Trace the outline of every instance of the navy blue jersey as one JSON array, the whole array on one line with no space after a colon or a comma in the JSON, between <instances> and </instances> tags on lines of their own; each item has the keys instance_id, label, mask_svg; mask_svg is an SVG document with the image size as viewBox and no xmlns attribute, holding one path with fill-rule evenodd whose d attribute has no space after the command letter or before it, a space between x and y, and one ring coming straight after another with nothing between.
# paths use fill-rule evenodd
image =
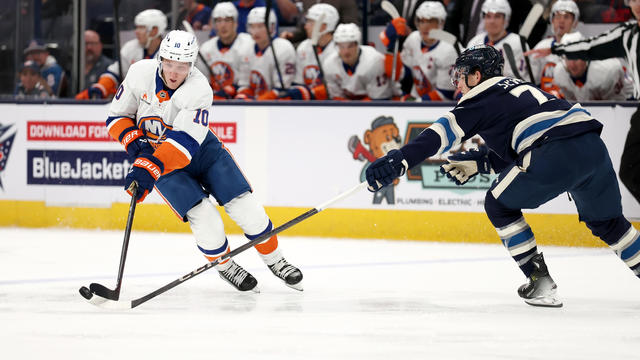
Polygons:
<instances>
[{"instance_id":1,"label":"navy blue jersey","mask_svg":"<svg viewBox=\"0 0 640 360\"><path fill-rule=\"evenodd\" d=\"M499 171L533 146L546 142L574 136L591 131L601 132L602 125L578 104L572 105L565 100L559 99L522 80L504 77L493 77L476 86L461 98L457 105L414 139L400 149L411 168L431 156L445 152L477 134L483 138L487 145L499 158L493 156L492 163L494 170Z\"/></svg>"}]
</instances>

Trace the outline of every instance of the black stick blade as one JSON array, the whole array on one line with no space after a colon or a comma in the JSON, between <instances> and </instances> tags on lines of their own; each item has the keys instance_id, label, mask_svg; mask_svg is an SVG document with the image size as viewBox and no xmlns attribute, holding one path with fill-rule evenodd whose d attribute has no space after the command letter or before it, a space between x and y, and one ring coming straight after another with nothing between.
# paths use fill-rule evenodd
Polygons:
<instances>
[{"instance_id":1,"label":"black stick blade","mask_svg":"<svg viewBox=\"0 0 640 360\"><path fill-rule=\"evenodd\" d=\"M115 290L111 290L100 284L96 283L91 283L90 285L90 289L91 293L107 299L117 301L119 298L120 293L119 289Z\"/></svg>"}]
</instances>

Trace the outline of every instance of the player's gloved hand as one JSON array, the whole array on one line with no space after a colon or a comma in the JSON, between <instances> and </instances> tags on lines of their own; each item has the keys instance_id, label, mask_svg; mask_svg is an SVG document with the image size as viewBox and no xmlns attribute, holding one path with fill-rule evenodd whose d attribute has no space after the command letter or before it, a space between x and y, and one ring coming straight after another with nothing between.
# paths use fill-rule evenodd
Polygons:
<instances>
[{"instance_id":1,"label":"player's gloved hand","mask_svg":"<svg viewBox=\"0 0 640 360\"><path fill-rule=\"evenodd\" d=\"M102 99L106 96L105 95L100 87L96 86L95 87L95 84L86 89L88 90L88 94L90 99Z\"/></svg>"},{"instance_id":2,"label":"player's gloved hand","mask_svg":"<svg viewBox=\"0 0 640 360\"><path fill-rule=\"evenodd\" d=\"M399 17L394 19L390 22L382 33L380 33L380 38L382 42L386 47L389 52L393 52L395 44L399 37L403 37L408 35L409 31L405 18Z\"/></svg>"},{"instance_id":3,"label":"player's gloved hand","mask_svg":"<svg viewBox=\"0 0 640 360\"><path fill-rule=\"evenodd\" d=\"M162 162L151 154L144 154L137 158L126 177L124 189L132 196L132 193L130 189L131 185L134 181L138 184L138 190L136 198L136 202L142 202L148 194L152 192L155 182L162 174L164 170L164 166Z\"/></svg>"},{"instance_id":4,"label":"player's gloved hand","mask_svg":"<svg viewBox=\"0 0 640 360\"><path fill-rule=\"evenodd\" d=\"M257 97L257 100L261 101L265 101L274 100L278 99L278 91L274 89L273 90L267 91Z\"/></svg>"},{"instance_id":5,"label":"player's gloved hand","mask_svg":"<svg viewBox=\"0 0 640 360\"><path fill-rule=\"evenodd\" d=\"M298 86L292 86L291 88L282 90L283 89L278 89L278 99L285 100L311 100L312 96L310 92L306 87L297 85Z\"/></svg>"},{"instance_id":6,"label":"player's gloved hand","mask_svg":"<svg viewBox=\"0 0 640 360\"><path fill-rule=\"evenodd\" d=\"M461 152L448 157L448 162L440 167L440 172L455 181L456 185L462 185L479 173L488 174L492 172L492 168L489 159L487 146L480 146L478 150L472 149L466 152Z\"/></svg>"},{"instance_id":7,"label":"player's gloved hand","mask_svg":"<svg viewBox=\"0 0 640 360\"><path fill-rule=\"evenodd\" d=\"M389 151L386 155L374 161L366 170L366 179L369 185L368 190L372 192L377 191L386 186L391 184L395 179L405 174L408 168L408 164L401 151L396 149L394 149Z\"/></svg>"},{"instance_id":8,"label":"player's gloved hand","mask_svg":"<svg viewBox=\"0 0 640 360\"><path fill-rule=\"evenodd\" d=\"M154 151L153 147L150 145L143 131L137 127L132 126L124 130L121 134L119 138L120 143L124 146L126 151L128 154L130 159L133 161L141 154L152 154Z\"/></svg>"},{"instance_id":9,"label":"player's gloved hand","mask_svg":"<svg viewBox=\"0 0 640 360\"><path fill-rule=\"evenodd\" d=\"M235 97L236 93L236 88L232 85L227 85L214 92L214 96L213 94L214 99L220 100L225 99L232 99Z\"/></svg>"}]
</instances>

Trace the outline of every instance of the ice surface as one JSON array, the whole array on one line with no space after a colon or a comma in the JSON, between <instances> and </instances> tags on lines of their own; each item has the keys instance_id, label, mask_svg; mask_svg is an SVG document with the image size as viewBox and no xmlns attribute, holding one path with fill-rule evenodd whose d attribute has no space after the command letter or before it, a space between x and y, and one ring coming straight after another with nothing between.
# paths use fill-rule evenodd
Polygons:
<instances>
[{"instance_id":1,"label":"ice surface","mask_svg":"<svg viewBox=\"0 0 640 360\"><path fill-rule=\"evenodd\" d=\"M96 281L112 289L115 285L123 233L111 231L0 228L0 359L12 359L314 359L636 359L640 357L640 282L609 249L541 247L565 305L560 309L530 307L517 297L516 289L525 279L502 246L419 242L279 237L286 258L304 271L304 293L289 289L271 274L252 248L235 259L258 278L261 294L240 294L219 278L214 268L136 308L124 311L106 310L92 306L78 294L78 288ZM145 233L133 231L131 240L121 298L136 299L205 264L189 234ZM244 237L230 236L232 246L243 243Z\"/></svg>"}]
</instances>

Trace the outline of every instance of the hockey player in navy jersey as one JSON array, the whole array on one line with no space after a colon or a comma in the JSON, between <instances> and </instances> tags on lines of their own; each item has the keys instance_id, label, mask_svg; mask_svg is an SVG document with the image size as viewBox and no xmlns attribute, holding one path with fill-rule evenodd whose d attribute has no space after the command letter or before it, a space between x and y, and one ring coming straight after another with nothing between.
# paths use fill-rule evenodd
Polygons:
<instances>
[{"instance_id":1,"label":"hockey player in navy jersey","mask_svg":"<svg viewBox=\"0 0 640 360\"><path fill-rule=\"evenodd\" d=\"M444 152L477 134L483 137L487 147L451 156L441 170L458 184L463 184L479 173L500 173L486 194L485 210L503 243L528 280L517 292L529 305L559 307L563 304L556 295L556 285L549 273L542 254L538 252L534 235L524 218L521 209L535 208L567 191L575 202L580 218L594 234L607 243L635 274L640 277L640 234L622 215L621 197L617 179L606 148L600 137L602 125L578 104L573 105L521 80L502 76L504 61L499 51L489 45L479 45L466 50L455 62L452 80L463 95L456 106L409 143L377 160L366 170L366 177L371 191L377 191L428 157Z\"/></svg>"},{"instance_id":2,"label":"hockey player in navy jersey","mask_svg":"<svg viewBox=\"0 0 640 360\"><path fill-rule=\"evenodd\" d=\"M211 111L212 91L205 76L193 66L199 53L196 37L184 31L175 30L169 33L161 42L157 59L144 59L133 64L111 103L106 124L110 135L122 144L134 164L126 177L125 188L128 192L132 183L137 183L138 189L136 201L140 202L155 189L181 220L189 223L199 249L208 260L213 262L230 251L222 220L209 196L213 196L251 241L272 230L273 226L263 207L254 196L250 185L228 150L209 127ZM302 272L284 259L275 235L254 247L264 262L274 274L292 288L302 290ZM214 266L222 278L241 291L257 290L257 280L232 259L227 259Z\"/></svg>"}]
</instances>

